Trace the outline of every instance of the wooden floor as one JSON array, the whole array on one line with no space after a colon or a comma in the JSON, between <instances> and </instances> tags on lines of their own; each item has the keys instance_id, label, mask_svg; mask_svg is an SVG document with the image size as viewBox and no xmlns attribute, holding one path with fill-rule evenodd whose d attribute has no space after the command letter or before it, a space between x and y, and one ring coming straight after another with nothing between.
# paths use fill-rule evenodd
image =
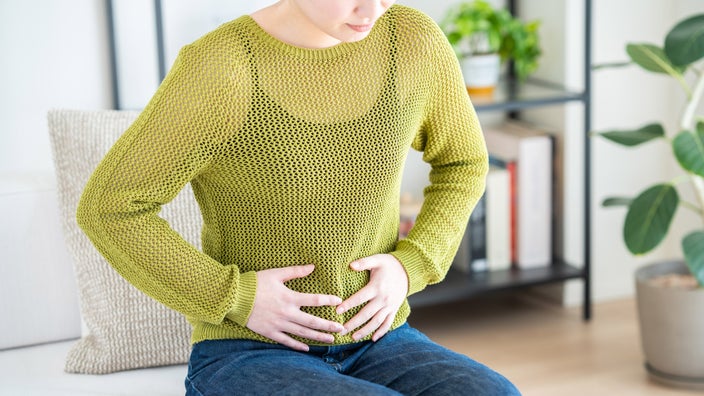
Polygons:
<instances>
[{"instance_id":1,"label":"wooden floor","mask_svg":"<svg viewBox=\"0 0 704 396\"><path fill-rule=\"evenodd\" d=\"M703 393L665 387L650 380L643 366L634 300L630 299L594 304L593 319L589 322L583 322L580 308L563 308L528 295L513 295L497 295L497 296L432 307L414 309L409 322L424 332L435 341L484 363L506 376L527 396L636 395L690 395Z\"/></svg>"}]
</instances>

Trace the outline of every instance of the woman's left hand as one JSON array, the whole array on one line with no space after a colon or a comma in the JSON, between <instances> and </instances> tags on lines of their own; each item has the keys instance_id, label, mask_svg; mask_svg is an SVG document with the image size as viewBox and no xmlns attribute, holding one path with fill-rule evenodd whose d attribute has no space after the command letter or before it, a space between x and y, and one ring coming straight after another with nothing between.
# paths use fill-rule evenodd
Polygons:
<instances>
[{"instance_id":1,"label":"woman's left hand","mask_svg":"<svg viewBox=\"0 0 704 396\"><path fill-rule=\"evenodd\" d=\"M397 312L407 296L408 288L408 276L403 266L394 256L387 254L379 254L357 260L351 263L350 267L356 271L370 270L370 278L368 284L340 304L336 309L337 313L341 314L357 306L367 303L354 317L344 324L345 330L340 335L346 334L363 325L363 327L355 331L352 338L356 341L365 337L373 332L372 340L376 341L389 331Z\"/></svg>"}]
</instances>

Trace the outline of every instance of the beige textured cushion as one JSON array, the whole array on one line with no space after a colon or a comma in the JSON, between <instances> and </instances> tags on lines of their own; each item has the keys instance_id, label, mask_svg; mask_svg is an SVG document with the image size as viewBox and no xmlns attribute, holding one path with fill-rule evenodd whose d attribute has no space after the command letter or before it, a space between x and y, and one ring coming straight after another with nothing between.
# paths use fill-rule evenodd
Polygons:
<instances>
[{"instance_id":1,"label":"beige textured cushion","mask_svg":"<svg viewBox=\"0 0 704 396\"><path fill-rule=\"evenodd\" d=\"M123 279L101 256L78 226L75 217L78 202L83 189L93 171L112 145L137 116L138 112L54 110L48 114L49 128L58 182L58 190L64 231L69 249L73 255L82 315L88 331L76 344L68 355L65 368L67 372L99 374L135 368L186 363L189 357L191 328L182 315L152 300ZM161 214L189 243L198 247L202 219L189 185L174 201L164 207Z\"/></svg>"}]
</instances>

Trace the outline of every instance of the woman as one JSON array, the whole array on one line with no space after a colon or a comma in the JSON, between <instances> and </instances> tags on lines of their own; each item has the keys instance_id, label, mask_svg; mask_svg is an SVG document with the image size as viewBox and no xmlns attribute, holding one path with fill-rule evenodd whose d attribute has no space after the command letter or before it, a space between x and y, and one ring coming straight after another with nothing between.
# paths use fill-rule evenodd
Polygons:
<instances>
[{"instance_id":1,"label":"woman","mask_svg":"<svg viewBox=\"0 0 704 396\"><path fill-rule=\"evenodd\" d=\"M405 322L410 312L406 297L445 277L473 207L483 192L488 159L481 131L466 93L455 55L438 27L422 13L387 0L282 0L273 5L228 23L182 49L171 71L145 109L99 165L85 189L78 211L79 224L117 271L140 290L185 315L194 327L187 385L187 395L272 394L518 394L512 384L489 368L437 345ZM400 179L409 147L422 151L432 169L421 213L406 239L398 241ZM158 216L159 208L170 201L190 181L203 214L202 253L190 246Z\"/></svg>"}]
</instances>

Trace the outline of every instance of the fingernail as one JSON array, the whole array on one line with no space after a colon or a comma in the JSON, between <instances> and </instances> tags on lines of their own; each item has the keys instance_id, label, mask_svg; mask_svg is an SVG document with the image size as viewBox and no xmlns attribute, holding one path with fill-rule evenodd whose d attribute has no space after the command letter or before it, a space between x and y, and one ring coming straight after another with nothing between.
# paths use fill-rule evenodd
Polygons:
<instances>
[{"instance_id":1,"label":"fingernail","mask_svg":"<svg viewBox=\"0 0 704 396\"><path fill-rule=\"evenodd\" d=\"M357 341L361 338L360 334L356 333L355 334L354 333L352 337L353 339L353 340Z\"/></svg>"},{"instance_id":2,"label":"fingernail","mask_svg":"<svg viewBox=\"0 0 704 396\"><path fill-rule=\"evenodd\" d=\"M347 329L343 327L342 329L343 330L339 332L339 335L342 336L346 335L348 332L348 330Z\"/></svg>"}]
</instances>

